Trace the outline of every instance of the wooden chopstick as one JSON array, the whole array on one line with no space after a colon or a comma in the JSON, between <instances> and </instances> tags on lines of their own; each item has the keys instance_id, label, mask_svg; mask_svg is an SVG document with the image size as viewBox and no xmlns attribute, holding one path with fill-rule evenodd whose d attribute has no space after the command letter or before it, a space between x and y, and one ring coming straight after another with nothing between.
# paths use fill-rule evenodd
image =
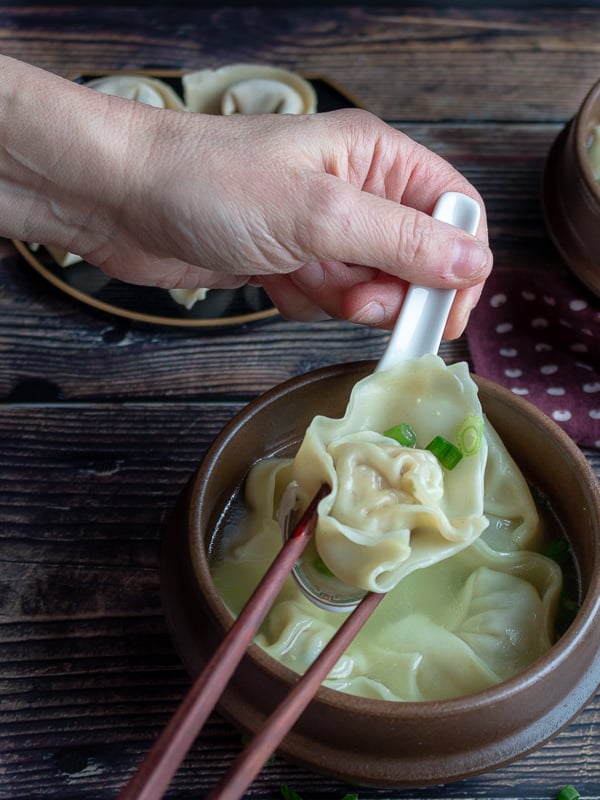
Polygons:
<instances>
[{"instance_id":1,"label":"wooden chopstick","mask_svg":"<svg viewBox=\"0 0 600 800\"><path fill-rule=\"evenodd\" d=\"M303 514L290 537L279 552L220 645L193 684L191 688L136 772L118 796L118 800L158 800L162 798L172 778L197 736L243 656L252 639L276 598L292 568L312 537L317 522L317 506L321 499L329 493L330 487L323 483Z\"/></svg>"},{"instance_id":2,"label":"wooden chopstick","mask_svg":"<svg viewBox=\"0 0 600 800\"><path fill-rule=\"evenodd\" d=\"M254 778L302 713L338 660L361 628L383 598L384 594L370 592L364 597L311 666L298 681L292 690L267 720L265 724L247 745L213 791L207 796L206 800L239 800Z\"/></svg>"}]
</instances>

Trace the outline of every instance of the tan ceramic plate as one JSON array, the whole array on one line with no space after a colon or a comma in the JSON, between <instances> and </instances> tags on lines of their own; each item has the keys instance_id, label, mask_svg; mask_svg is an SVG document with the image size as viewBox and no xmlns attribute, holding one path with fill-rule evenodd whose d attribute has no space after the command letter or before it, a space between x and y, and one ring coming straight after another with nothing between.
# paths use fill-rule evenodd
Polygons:
<instances>
[{"instance_id":1,"label":"tan ceramic plate","mask_svg":"<svg viewBox=\"0 0 600 800\"><path fill-rule=\"evenodd\" d=\"M47 281L70 297L103 312L150 324L191 328L216 328L257 322L271 318L279 314L266 293L259 287L247 286L234 290L217 289L209 291L205 299L197 302L189 310L174 301L166 290L150 287L134 286L106 276L97 268L86 262L80 262L68 267L61 267L42 246L34 251L26 242L13 240L19 252L32 267ZM325 80L317 77L303 76L311 82L317 94L318 111L327 111L345 107L356 107L360 105L349 98L342 90ZM72 76L73 80L84 83L92 79L109 75L130 74L144 75L160 79L169 85L182 98L182 70L103 70Z\"/></svg>"}]
</instances>

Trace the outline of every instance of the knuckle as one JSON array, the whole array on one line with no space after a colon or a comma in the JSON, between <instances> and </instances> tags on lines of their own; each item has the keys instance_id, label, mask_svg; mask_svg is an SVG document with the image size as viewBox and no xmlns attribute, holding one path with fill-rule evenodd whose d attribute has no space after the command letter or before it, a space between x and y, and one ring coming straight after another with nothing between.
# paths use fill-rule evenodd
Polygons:
<instances>
[{"instance_id":1,"label":"knuckle","mask_svg":"<svg viewBox=\"0 0 600 800\"><path fill-rule=\"evenodd\" d=\"M416 213L404 215L402 224L399 231L398 248L404 262L411 271L417 272L428 260L432 235L431 227L427 218Z\"/></svg>"}]
</instances>

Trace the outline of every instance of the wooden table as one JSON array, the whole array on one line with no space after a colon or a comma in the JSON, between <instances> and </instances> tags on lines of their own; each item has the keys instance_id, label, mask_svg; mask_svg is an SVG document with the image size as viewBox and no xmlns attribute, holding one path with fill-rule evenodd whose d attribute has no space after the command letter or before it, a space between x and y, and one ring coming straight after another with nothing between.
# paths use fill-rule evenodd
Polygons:
<instances>
[{"instance_id":1,"label":"wooden table","mask_svg":"<svg viewBox=\"0 0 600 800\"><path fill-rule=\"evenodd\" d=\"M172 644L160 608L158 549L167 516L213 438L227 421L252 398L289 377L326 364L380 356L387 334L339 322L304 324L274 318L260 324L209 331L150 326L92 309L59 291L38 275L6 241L0 243L0 798L11 800L113 798L128 780L190 685ZM600 11L597 3L558 11L525 2L512 11L481 2L468 8L420 6L305 8L177 7L5 6L0 10L1 50L63 75L98 70L153 68L197 69L242 61L268 63L329 80L361 104L450 160L480 189L486 203L496 264L564 270L545 228L540 200L540 173L552 141L600 73ZM575 783L584 798L600 798L600 693L566 730L536 752L497 771L447 786L400 791L348 787L275 758L256 780L247 796L276 799L284 782L308 800L339 800L352 789L367 798L553 798L562 784ZM199 798L209 789L240 746L240 734L215 713L173 782L168 797ZM465 338L442 347L447 360L470 359ZM599 453L586 452L599 473Z\"/></svg>"}]
</instances>

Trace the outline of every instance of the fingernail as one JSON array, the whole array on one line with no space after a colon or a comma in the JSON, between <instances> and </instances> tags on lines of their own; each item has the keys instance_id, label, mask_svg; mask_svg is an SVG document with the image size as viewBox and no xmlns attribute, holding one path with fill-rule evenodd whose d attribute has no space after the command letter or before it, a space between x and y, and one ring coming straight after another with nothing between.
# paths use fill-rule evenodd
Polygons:
<instances>
[{"instance_id":1,"label":"fingernail","mask_svg":"<svg viewBox=\"0 0 600 800\"><path fill-rule=\"evenodd\" d=\"M452 270L455 276L459 278L469 278L476 277L483 272L487 263L489 254L488 248L477 240L473 239L456 239L453 248L453 253Z\"/></svg>"},{"instance_id":2,"label":"fingernail","mask_svg":"<svg viewBox=\"0 0 600 800\"><path fill-rule=\"evenodd\" d=\"M322 265L318 262L308 262L298 269L292 276L295 283L301 287L313 290L321 288L325 280L325 274Z\"/></svg>"},{"instance_id":3,"label":"fingernail","mask_svg":"<svg viewBox=\"0 0 600 800\"><path fill-rule=\"evenodd\" d=\"M386 315L385 309L383 305L376 301L371 301L350 318L350 321L355 323L374 326L380 324L385 321Z\"/></svg>"}]
</instances>

